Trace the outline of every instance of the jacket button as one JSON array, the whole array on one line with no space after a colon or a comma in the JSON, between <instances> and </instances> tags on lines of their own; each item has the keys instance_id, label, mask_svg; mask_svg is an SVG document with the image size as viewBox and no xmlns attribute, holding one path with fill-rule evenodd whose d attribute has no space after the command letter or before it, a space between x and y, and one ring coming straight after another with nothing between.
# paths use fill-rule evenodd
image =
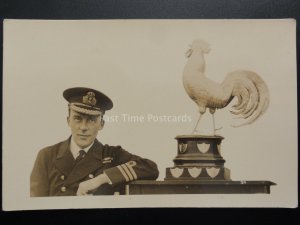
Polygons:
<instances>
[{"instance_id":1,"label":"jacket button","mask_svg":"<svg viewBox=\"0 0 300 225\"><path fill-rule=\"evenodd\" d=\"M61 187L61 192L65 192L66 191L66 187L62 186L64 187Z\"/></svg>"},{"instance_id":2,"label":"jacket button","mask_svg":"<svg viewBox=\"0 0 300 225\"><path fill-rule=\"evenodd\" d=\"M62 179L60 180L65 180L65 176L63 175L62 174L60 178Z\"/></svg>"},{"instance_id":3,"label":"jacket button","mask_svg":"<svg viewBox=\"0 0 300 225\"><path fill-rule=\"evenodd\" d=\"M89 178L92 178L90 179L94 178L94 175L93 174L89 174Z\"/></svg>"}]
</instances>

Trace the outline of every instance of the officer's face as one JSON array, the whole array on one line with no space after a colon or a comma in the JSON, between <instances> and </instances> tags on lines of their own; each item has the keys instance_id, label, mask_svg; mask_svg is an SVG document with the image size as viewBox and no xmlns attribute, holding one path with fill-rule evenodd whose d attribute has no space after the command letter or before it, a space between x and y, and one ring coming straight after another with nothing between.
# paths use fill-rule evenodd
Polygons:
<instances>
[{"instance_id":1,"label":"officer's face","mask_svg":"<svg viewBox=\"0 0 300 225\"><path fill-rule=\"evenodd\" d=\"M72 110L70 110L69 117L67 118L68 124L71 129L72 135L77 145L82 148L88 147L91 143L92 144L96 137L98 133L98 131L102 129L103 125L103 123L100 116L92 116L79 113Z\"/></svg>"}]
</instances>

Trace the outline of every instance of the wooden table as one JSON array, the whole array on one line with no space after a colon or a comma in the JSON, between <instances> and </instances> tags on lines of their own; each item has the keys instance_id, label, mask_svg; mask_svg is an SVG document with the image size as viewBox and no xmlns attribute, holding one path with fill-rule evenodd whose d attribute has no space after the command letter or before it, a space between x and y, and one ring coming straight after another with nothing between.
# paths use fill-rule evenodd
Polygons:
<instances>
[{"instance_id":1,"label":"wooden table","mask_svg":"<svg viewBox=\"0 0 300 225\"><path fill-rule=\"evenodd\" d=\"M270 194L270 185L276 185L275 183L268 181L172 181L158 181L141 180L130 183L126 188L126 194L132 195L151 194L258 194L256 193Z\"/></svg>"}]
</instances>

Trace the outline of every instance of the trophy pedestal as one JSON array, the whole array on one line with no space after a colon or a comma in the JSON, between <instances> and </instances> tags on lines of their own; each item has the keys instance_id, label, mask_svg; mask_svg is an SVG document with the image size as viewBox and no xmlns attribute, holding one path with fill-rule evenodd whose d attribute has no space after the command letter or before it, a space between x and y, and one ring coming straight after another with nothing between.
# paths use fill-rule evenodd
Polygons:
<instances>
[{"instance_id":1,"label":"trophy pedestal","mask_svg":"<svg viewBox=\"0 0 300 225\"><path fill-rule=\"evenodd\" d=\"M224 167L225 161L221 155L221 142L223 137L219 136L185 135L181 135L176 137L178 142L177 155L174 161L175 166L170 168L166 168L166 176L165 180L230 180L230 170Z\"/></svg>"},{"instance_id":2,"label":"trophy pedestal","mask_svg":"<svg viewBox=\"0 0 300 225\"><path fill-rule=\"evenodd\" d=\"M230 177L230 170L224 167L225 161L221 155L221 143L224 138L220 136L188 135L181 135L176 137L178 143L177 154L173 161L175 166L166 169L166 176L164 181L155 181L141 180L130 183L126 188L126 194L132 195L139 194L248 194L263 193L270 194L270 185L275 185L275 183L268 181L232 181Z\"/></svg>"}]
</instances>

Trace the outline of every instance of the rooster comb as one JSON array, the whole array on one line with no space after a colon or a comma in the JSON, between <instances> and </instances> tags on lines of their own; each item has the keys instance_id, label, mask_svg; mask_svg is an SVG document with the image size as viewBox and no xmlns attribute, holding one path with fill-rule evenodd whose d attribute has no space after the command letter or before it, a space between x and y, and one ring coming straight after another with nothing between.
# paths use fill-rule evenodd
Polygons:
<instances>
[{"instance_id":1,"label":"rooster comb","mask_svg":"<svg viewBox=\"0 0 300 225\"><path fill-rule=\"evenodd\" d=\"M193 41L191 47L193 50L198 49L202 50L204 54L205 53L208 53L210 50L210 46L206 41L199 39L197 39Z\"/></svg>"}]
</instances>

